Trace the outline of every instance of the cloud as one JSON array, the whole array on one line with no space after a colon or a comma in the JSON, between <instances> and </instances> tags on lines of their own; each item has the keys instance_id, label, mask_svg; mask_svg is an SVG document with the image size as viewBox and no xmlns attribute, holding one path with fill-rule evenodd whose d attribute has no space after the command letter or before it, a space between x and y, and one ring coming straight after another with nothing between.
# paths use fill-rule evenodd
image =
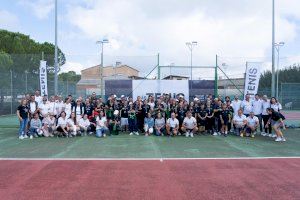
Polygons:
<instances>
[{"instance_id":1,"label":"cloud","mask_svg":"<svg viewBox=\"0 0 300 200\"><path fill-rule=\"evenodd\" d=\"M49 15L54 8L55 6L55 1L53 0L19 0L19 4L22 6L23 6L33 12L33 13L38 19L42 20L48 18Z\"/></svg>"},{"instance_id":2,"label":"cloud","mask_svg":"<svg viewBox=\"0 0 300 200\"><path fill-rule=\"evenodd\" d=\"M206 1L191 0L188 2L172 0L160 1L143 1L139 0L125 1L118 0L112 1L95 1L91 0L84 4L71 4L67 6L65 17L74 28L72 30L90 39L92 45L94 46L94 41L107 37L111 41L110 48L106 48L106 53L110 55L153 55L160 52L161 56L161 63L174 63L178 65L190 65L190 53L185 45L186 41L198 41L198 45L193 51L194 65L215 65L215 54L221 55L220 61L224 61L231 66L230 71L244 73L246 61L254 60L266 62L270 61L271 37L271 1L247 0L236 1L232 0ZM289 18L299 19L300 4L295 0L278 1L276 16L276 41L294 42L300 25ZM143 67L139 70L146 74L153 66ZM197 75L201 77L201 72ZM244 59L235 59L240 57Z\"/></svg>"},{"instance_id":3,"label":"cloud","mask_svg":"<svg viewBox=\"0 0 300 200\"><path fill-rule=\"evenodd\" d=\"M77 75L78 74L81 74L81 70L85 69L84 68L82 64L81 63L71 62L67 61L61 68L61 69L60 73L72 71L75 71Z\"/></svg>"},{"instance_id":4,"label":"cloud","mask_svg":"<svg viewBox=\"0 0 300 200\"><path fill-rule=\"evenodd\" d=\"M0 10L0 29L4 29L12 31L17 31L20 25L18 17L16 15L5 10Z\"/></svg>"}]
</instances>

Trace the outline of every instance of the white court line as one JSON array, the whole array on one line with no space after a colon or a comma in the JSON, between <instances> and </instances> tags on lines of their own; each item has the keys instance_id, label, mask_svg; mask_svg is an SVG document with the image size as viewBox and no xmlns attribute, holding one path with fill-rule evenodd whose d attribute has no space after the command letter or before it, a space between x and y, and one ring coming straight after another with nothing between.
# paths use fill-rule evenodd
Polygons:
<instances>
[{"instance_id":1,"label":"white court line","mask_svg":"<svg viewBox=\"0 0 300 200\"><path fill-rule=\"evenodd\" d=\"M152 161L158 160L156 161L169 160L250 160L261 159L259 160L266 159L300 159L300 157L233 157L225 158L227 157L222 157L220 158L0 158L0 161L49 161L78 161L127 161L145 161L150 160L148 161L154 160Z\"/></svg>"}]
</instances>

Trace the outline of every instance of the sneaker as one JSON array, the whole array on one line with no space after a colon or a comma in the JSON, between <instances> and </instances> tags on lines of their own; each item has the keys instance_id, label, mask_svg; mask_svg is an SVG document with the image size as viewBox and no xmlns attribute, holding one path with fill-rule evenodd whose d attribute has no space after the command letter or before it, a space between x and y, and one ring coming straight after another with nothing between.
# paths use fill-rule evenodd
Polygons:
<instances>
[{"instance_id":1,"label":"sneaker","mask_svg":"<svg viewBox=\"0 0 300 200\"><path fill-rule=\"evenodd\" d=\"M278 137L274 140L277 142L281 142L282 140L282 138L280 137Z\"/></svg>"},{"instance_id":2,"label":"sneaker","mask_svg":"<svg viewBox=\"0 0 300 200\"><path fill-rule=\"evenodd\" d=\"M89 132L89 135L92 135L93 133L94 132Z\"/></svg>"},{"instance_id":3,"label":"sneaker","mask_svg":"<svg viewBox=\"0 0 300 200\"><path fill-rule=\"evenodd\" d=\"M179 131L178 136L181 136L181 133Z\"/></svg>"},{"instance_id":4,"label":"sneaker","mask_svg":"<svg viewBox=\"0 0 300 200\"><path fill-rule=\"evenodd\" d=\"M30 135L30 139L33 139L33 137L34 136Z\"/></svg>"},{"instance_id":5,"label":"sneaker","mask_svg":"<svg viewBox=\"0 0 300 200\"><path fill-rule=\"evenodd\" d=\"M272 137L272 134L268 134L268 137Z\"/></svg>"},{"instance_id":6,"label":"sneaker","mask_svg":"<svg viewBox=\"0 0 300 200\"><path fill-rule=\"evenodd\" d=\"M34 134L34 137L38 138L38 135L36 134Z\"/></svg>"},{"instance_id":7,"label":"sneaker","mask_svg":"<svg viewBox=\"0 0 300 200\"><path fill-rule=\"evenodd\" d=\"M277 137L276 134L272 134L272 138L276 138Z\"/></svg>"},{"instance_id":8,"label":"sneaker","mask_svg":"<svg viewBox=\"0 0 300 200\"><path fill-rule=\"evenodd\" d=\"M135 135L137 135L138 137L139 134L136 130Z\"/></svg>"},{"instance_id":9,"label":"sneaker","mask_svg":"<svg viewBox=\"0 0 300 200\"><path fill-rule=\"evenodd\" d=\"M103 134L103 137L106 137L106 134Z\"/></svg>"},{"instance_id":10,"label":"sneaker","mask_svg":"<svg viewBox=\"0 0 300 200\"><path fill-rule=\"evenodd\" d=\"M251 133L251 137L254 138L255 136L254 132L252 135Z\"/></svg>"},{"instance_id":11,"label":"sneaker","mask_svg":"<svg viewBox=\"0 0 300 200\"><path fill-rule=\"evenodd\" d=\"M217 136L218 134L219 133L215 132L214 131L213 136Z\"/></svg>"},{"instance_id":12,"label":"sneaker","mask_svg":"<svg viewBox=\"0 0 300 200\"><path fill-rule=\"evenodd\" d=\"M264 132L261 133L262 136L266 136L267 134Z\"/></svg>"},{"instance_id":13,"label":"sneaker","mask_svg":"<svg viewBox=\"0 0 300 200\"><path fill-rule=\"evenodd\" d=\"M253 134L254 135L256 135L257 134L256 130Z\"/></svg>"},{"instance_id":14,"label":"sneaker","mask_svg":"<svg viewBox=\"0 0 300 200\"><path fill-rule=\"evenodd\" d=\"M133 135L133 133L132 131L129 135L131 135L129 136Z\"/></svg>"},{"instance_id":15,"label":"sneaker","mask_svg":"<svg viewBox=\"0 0 300 200\"><path fill-rule=\"evenodd\" d=\"M194 137L194 135L191 131L190 136L190 137Z\"/></svg>"},{"instance_id":16,"label":"sneaker","mask_svg":"<svg viewBox=\"0 0 300 200\"><path fill-rule=\"evenodd\" d=\"M189 133L187 131L185 134L186 137L189 137Z\"/></svg>"},{"instance_id":17,"label":"sneaker","mask_svg":"<svg viewBox=\"0 0 300 200\"><path fill-rule=\"evenodd\" d=\"M146 132L145 136L149 136L148 132L147 134Z\"/></svg>"},{"instance_id":18,"label":"sneaker","mask_svg":"<svg viewBox=\"0 0 300 200\"><path fill-rule=\"evenodd\" d=\"M240 137L243 137L244 136L242 132L240 135Z\"/></svg>"},{"instance_id":19,"label":"sneaker","mask_svg":"<svg viewBox=\"0 0 300 200\"><path fill-rule=\"evenodd\" d=\"M229 135L226 133L225 132L224 137L227 137Z\"/></svg>"},{"instance_id":20,"label":"sneaker","mask_svg":"<svg viewBox=\"0 0 300 200\"><path fill-rule=\"evenodd\" d=\"M18 137L20 138L18 139L23 140L24 138L24 136L22 135Z\"/></svg>"},{"instance_id":21,"label":"sneaker","mask_svg":"<svg viewBox=\"0 0 300 200\"><path fill-rule=\"evenodd\" d=\"M23 134L24 139L27 139L28 137L26 133L24 136Z\"/></svg>"},{"instance_id":22,"label":"sneaker","mask_svg":"<svg viewBox=\"0 0 300 200\"><path fill-rule=\"evenodd\" d=\"M283 137L281 138L282 142L286 142L286 139Z\"/></svg>"}]
</instances>

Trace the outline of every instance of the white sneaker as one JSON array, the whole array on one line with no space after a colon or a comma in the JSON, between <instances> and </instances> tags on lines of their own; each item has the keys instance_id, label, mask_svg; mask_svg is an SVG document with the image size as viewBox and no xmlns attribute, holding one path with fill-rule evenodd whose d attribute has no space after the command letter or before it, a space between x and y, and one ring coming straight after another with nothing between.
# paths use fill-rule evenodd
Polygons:
<instances>
[{"instance_id":1,"label":"white sneaker","mask_svg":"<svg viewBox=\"0 0 300 200\"><path fill-rule=\"evenodd\" d=\"M216 132L214 132L213 136L218 136L218 133Z\"/></svg>"},{"instance_id":2,"label":"white sneaker","mask_svg":"<svg viewBox=\"0 0 300 200\"><path fill-rule=\"evenodd\" d=\"M253 134L254 135L256 135L257 134L256 130Z\"/></svg>"},{"instance_id":3,"label":"white sneaker","mask_svg":"<svg viewBox=\"0 0 300 200\"><path fill-rule=\"evenodd\" d=\"M134 134L138 136L140 134L138 132L134 132L136 133Z\"/></svg>"},{"instance_id":4,"label":"white sneaker","mask_svg":"<svg viewBox=\"0 0 300 200\"><path fill-rule=\"evenodd\" d=\"M286 139L283 137L281 138L282 142L286 142Z\"/></svg>"},{"instance_id":5,"label":"white sneaker","mask_svg":"<svg viewBox=\"0 0 300 200\"><path fill-rule=\"evenodd\" d=\"M272 134L272 138L276 138L277 137L276 134Z\"/></svg>"},{"instance_id":6,"label":"white sneaker","mask_svg":"<svg viewBox=\"0 0 300 200\"><path fill-rule=\"evenodd\" d=\"M220 136L221 134L221 132L216 133Z\"/></svg>"},{"instance_id":7,"label":"white sneaker","mask_svg":"<svg viewBox=\"0 0 300 200\"><path fill-rule=\"evenodd\" d=\"M194 135L191 131L190 136L190 137L194 137Z\"/></svg>"},{"instance_id":8,"label":"white sneaker","mask_svg":"<svg viewBox=\"0 0 300 200\"><path fill-rule=\"evenodd\" d=\"M133 132L130 132L129 136L130 134L130 136L133 135Z\"/></svg>"},{"instance_id":9,"label":"white sneaker","mask_svg":"<svg viewBox=\"0 0 300 200\"><path fill-rule=\"evenodd\" d=\"M22 140L24 139L24 136L21 135L20 137L19 135L19 139Z\"/></svg>"},{"instance_id":10,"label":"white sneaker","mask_svg":"<svg viewBox=\"0 0 300 200\"><path fill-rule=\"evenodd\" d=\"M33 137L34 136L30 135L30 139L33 139Z\"/></svg>"},{"instance_id":11,"label":"white sneaker","mask_svg":"<svg viewBox=\"0 0 300 200\"><path fill-rule=\"evenodd\" d=\"M186 137L189 137L189 133L187 131L185 134Z\"/></svg>"},{"instance_id":12,"label":"white sneaker","mask_svg":"<svg viewBox=\"0 0 300 200\"><path fill-rule=\"evenodd\" d=\"M27 139L28 137L26 133L23 137L25 138L23 139Z\"/></svg>"},{"instance_id":13,"label":"white sneaker","mask_svg":"<svg viewBox=\"0 0 300 200\"><path fill-rule=\"evenodd\" d=\"M272 137L272 134L268 134L268 137Z\"/></svg>"},{"instance_id":14,"label":"white sneaker","mask_svg":"<svg viewBox=\"0 0 300 200\"><path fill-rule=\"evenodd\" d=\"M277 142L281 142L282 140L282 138L280 137L278 137L274 140Z\"/></svg>"},{"instance_id":15,"label":"white sneaker","mask_svg":"<svg viewBox=\"0 0 300 200\"><path fill-rule=\"evenodd\" d=\"M106 134L103 134L103 137L106 137Z\"/></svg>"},{"instance_id":16,"label":"white sneaker","mask_svg":"<svg viewBox=\"0 0 300 200\"><path fill-rule=\"evenodd\" d=\"M261 133L262 136L266 136L267 134L264 132Z\"/></svg>"}]
</instances>

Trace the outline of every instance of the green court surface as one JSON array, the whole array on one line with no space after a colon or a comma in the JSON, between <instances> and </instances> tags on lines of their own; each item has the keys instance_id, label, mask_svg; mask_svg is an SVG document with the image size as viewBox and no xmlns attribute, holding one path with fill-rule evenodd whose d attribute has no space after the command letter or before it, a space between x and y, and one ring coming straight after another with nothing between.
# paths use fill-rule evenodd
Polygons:
<instances>
[{"instance_id":1,"label":"green court surface","mask_svg":"<svg viewBox=\"0 0 300 200\"><path fill-rule=\"evenodd\" d=\"M139 136L130 136L127 134L123 134L116 136L109 136L105 138L97 138L93 136L70 138L39 138L20 140L17 137L17 121L15 117L1 117L0 130L0 158L113 158L138 158L219 158L254 157L300 157L300 129L289 129L284 132L287 139L286 143L276 143L271 138L259 136L252 138L242 138L234 136L229 136L226 138L222 136L217 136L203 135L192 138L187 138L180 136L174 138L150 136L151 137Z\"/></svg>"}]
</instances>

